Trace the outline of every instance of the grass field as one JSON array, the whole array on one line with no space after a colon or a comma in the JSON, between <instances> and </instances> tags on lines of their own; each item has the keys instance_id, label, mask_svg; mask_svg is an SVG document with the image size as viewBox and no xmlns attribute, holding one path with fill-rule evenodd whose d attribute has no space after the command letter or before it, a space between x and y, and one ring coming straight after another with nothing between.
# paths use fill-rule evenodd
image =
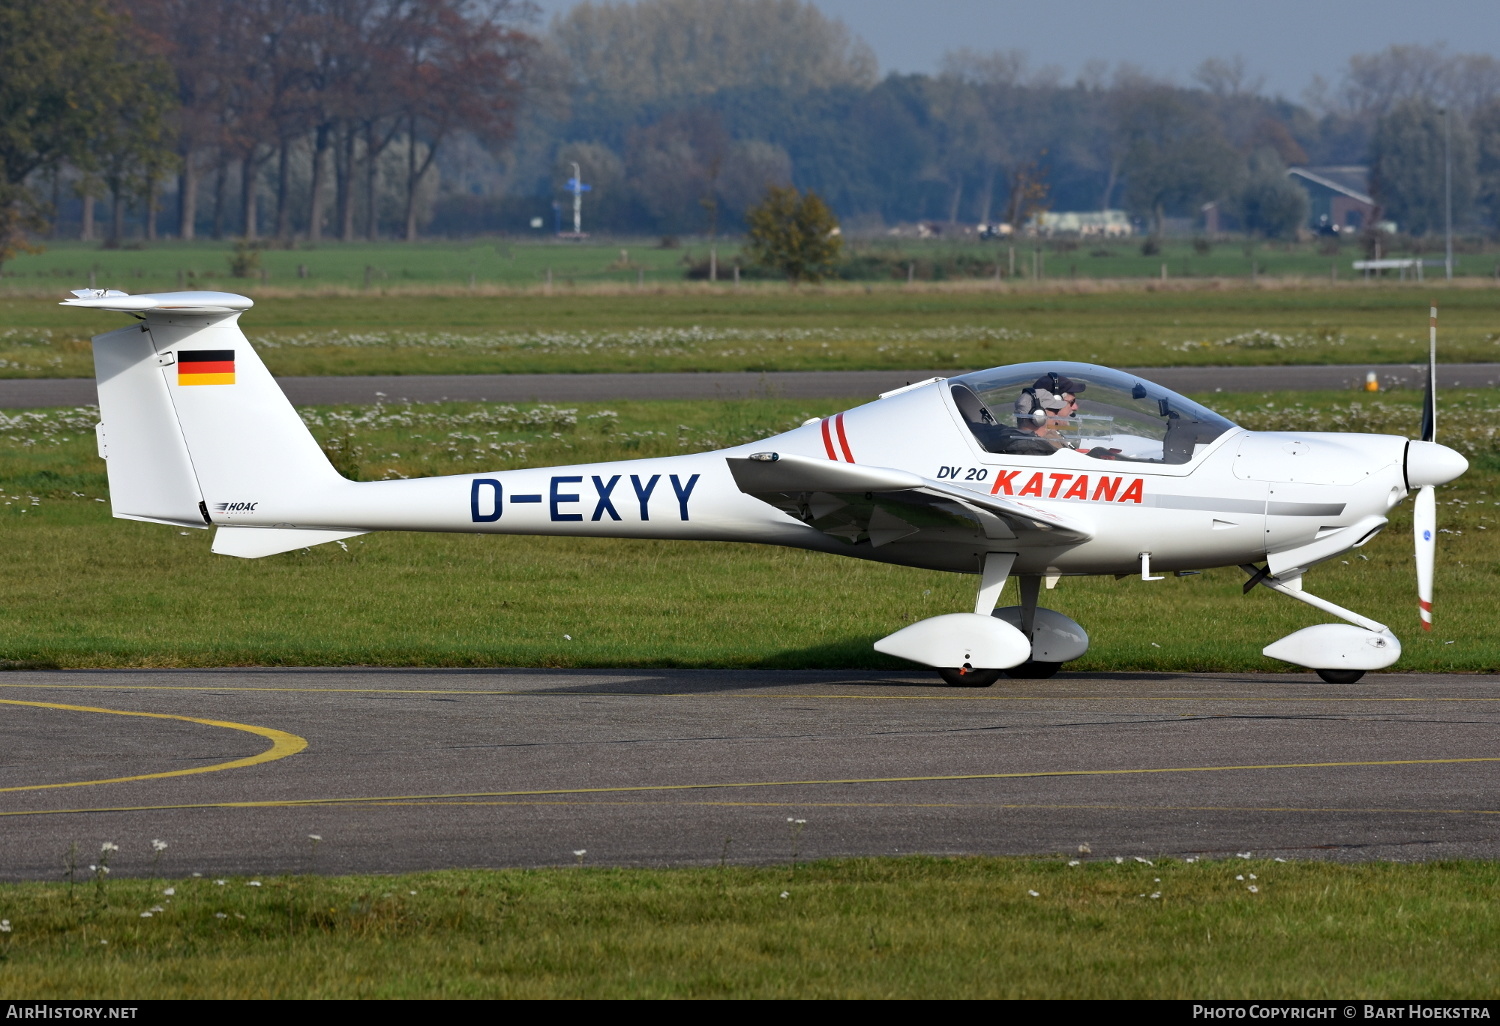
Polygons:
<instances>
[{"instance_id":1,"label":"grass field","mask_svg":"<svg viewBox=\"0 0 1500 1026\"><path fill-rule=\"evenodd\" d=\"M902 667L870 649L871 642L910 621L971 606L973 578L873 564L828 555L748 545L383 533L255 561L212 556L209 533L111 519L92 432L95 415L86 410L25 412L0 420L0 522L7 557L0 565L0 665L16 667L290 665ZM308 409L303 414L346 472L370 479L662 455L750 441L853 403L768 401L631 403L563 409L462 404ZM1408 503L1395 510L1390 527L1357 554L1321 565L1308 576L1315 592L1393 625L1406 650L1396 670L1500 670L1500 571L1489 532L1500 532L1500 392L1484 391L1446 396L1441 438L1473 454L1472 472L1441 490L1436 632L1417 631ZM1086 625L1094 647L1070 669L1284 670L1258 653L1266 643L1321 617L1262 589L1244 598L1238 570L1147 584L1135 579L1067 578L1043 600ZM1290 418L1305 428L1410 433L1417 421L1417 392L1362 399L1351 394L1217 395L1204 400L1250 427L1281 427Z\"/></svg>"},{"instance_id":2,"label":"grass field","mask_svg":"<svg viewBox=\"0 0 1500 1026\"><path fill-rule=\"evenodd\" d=\"M485 870L382 877L227 879L188 877L0 885L0 999L551 997L1054 998L1493 998L1500 976L1500 913L1493 899L1500 877L1496 863L1335 864L1245 859L1119 863L1101 854L1080 859L872 858L758 868Z\"/></svg>"},{"instance_id":3,"label":"grass field","mask_svg":"<svg viewBox=\"0 0 1500 1026\"><path fill-rule=\"evenodd\" d=\"M965 288L689 288L675 291L553 292L299 295L263 294L242 323L273 372L280 375L974 368L1024 360L1062 357L1119 366L1352 363L1425 361L1428 303L1435 298L1441 306L1441 359L1447 362L1500 362L1500 289L1432 286L1265 287L1077 290ZM123 315L59 308L56 295L0 298L0 378L92 376L89 336L129 323Z\"/></svg>"},{"instance_id":4,"label":"grass field","mask_svg":"<svg viewBox=\"0 0 1500 1026\"><path fill-rule=\"evenodd\" d=\"M539 232L535 235L403 242L297 244L293 249L265 239L243 277L232 276L235 240L132 242L116 249L74 241L49 241L41 253L19 255L5 264L0 292L23 292L94 285L135 292L184 287L230 288L265 285L288 290L369 289L374 291L466 287L528 288L545 286L550 272L554 286L663 284L682 281L688 266L707 262L711 246L717 251L722 282L731 282L733 264L741 260L739 239L691 238L665 249L657 238L601 237L580 243L553 239ZM1364 255L1356 243L1223 241L1202 251L1187 240L1167 241L1155 256L1142 253L1142 239L1095 242L1072 240L989 242L882 238L848 240L845 248L850 272L904 282L909 272L917 282L994 278L997 268L1004 280L1020 282L1160 278L1164 264L1169 278L1304 278L1323 282L1357 278L1351 263ZM1493 243L1468 243L1457 256L1456 273L1469 278L1496 278L1500 255ZM1427 259L1442 259L1440 251L1422 253ZM1441 277L1441 266L1426 271ZM1401 250L1388 256L1414 256Z\"/></svg>"}]
</instances>

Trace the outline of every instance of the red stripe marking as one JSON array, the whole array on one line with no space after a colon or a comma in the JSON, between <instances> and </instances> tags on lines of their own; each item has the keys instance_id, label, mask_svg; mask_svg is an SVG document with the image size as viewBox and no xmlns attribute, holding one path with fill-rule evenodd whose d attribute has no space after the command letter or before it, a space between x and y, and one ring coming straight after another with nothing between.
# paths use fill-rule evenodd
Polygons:
<instances>
[{"instance_id":1,"label":"red stripe marking","mask_svg":"<svg viewBox=\"0 0 1500 1026\"><path fill-rule=\"evenodd\" d=\"M829 418L824 418L821 423L822 437L827 455L830 460L838 460L833 445L829 425Z\"/></svg>"},{"instance_id":2,"label":"red stripe marking","mask_svg":"<svg viewBox=\"0 0 1500 1026\"><path fill-rule=\"evenodd\" d=\"M856 462L851 452L847 437L845 433L843 419L844 415L841 412L835 419L838 437L843 454L846 460L851 463Z\"/></svg>"},{"instance_id":3,"label":"red stripe marking","mask_svg":"<svg viewBox=\"0 0 1500 1026\"><path fill-rule=\"evenodd\" d=\"M235 361L214 361L212 362L179 363L179 374L185 375L217 373L235 373Z\"/></svg>"}]
</instances>

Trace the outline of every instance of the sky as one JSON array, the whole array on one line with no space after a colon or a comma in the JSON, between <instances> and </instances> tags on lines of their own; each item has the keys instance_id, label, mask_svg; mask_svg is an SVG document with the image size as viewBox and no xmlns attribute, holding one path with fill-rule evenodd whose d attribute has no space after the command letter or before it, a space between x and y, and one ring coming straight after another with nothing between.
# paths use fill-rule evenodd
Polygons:
<instances>
[{"instance_id":1,"label":"sky","mask_svg":"<svg viewBox=\"0 0 1500 1026\"><path fill-rule=\"evenodd\" d=\"M1379 51L1394 43L1447 44L1451 52L1500 54L1500 5L1491 0L1228 0L822 0L814 2L828 16L839 19L874 49L882 72L936 72L946 51L966 47L981 50L1025 50L1033 67L1057 66L1070 82L1090 60L1131 63L1152 74L1188 86L1194 68L1206 58L1243 56L1251 76L1264 76L1266 92L1299 101L1316 74L1335 82L1352 54ZM534 0L546 19L573 6L576 0Z\"/></svg>"}]
</instances>

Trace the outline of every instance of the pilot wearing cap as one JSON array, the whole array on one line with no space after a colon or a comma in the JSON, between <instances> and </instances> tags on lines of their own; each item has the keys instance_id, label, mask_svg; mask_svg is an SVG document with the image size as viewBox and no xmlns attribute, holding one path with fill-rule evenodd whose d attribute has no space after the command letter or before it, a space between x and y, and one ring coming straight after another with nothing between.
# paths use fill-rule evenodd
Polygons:
<instances>
[{"instance_id":1,"label":"pilot wearing cap","mask_svg":"<svg viewBox=\"0 0 1500 1026\"><path fill-rule=\"evenodd\" d=\"M1032 386L1023 389L1015 404L1016 423L1019 429L1040 438L1048 439L1053 448L1061 448L1068 444L1063 439L1061 428L1077 415L1078 407L1077 395L1086 389L1086 384L1052 372L1037 379Z\"/></svg>"}]
</instances>

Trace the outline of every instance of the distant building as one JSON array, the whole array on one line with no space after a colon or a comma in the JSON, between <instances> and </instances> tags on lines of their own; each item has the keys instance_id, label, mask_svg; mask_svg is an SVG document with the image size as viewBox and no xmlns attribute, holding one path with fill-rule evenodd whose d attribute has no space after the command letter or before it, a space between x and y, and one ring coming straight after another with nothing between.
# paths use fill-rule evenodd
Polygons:
<instances>
[{"instance_id":1,"label":"distant building","mask_svg":"<svg viewBox=\"0 0 1500 1026\"><path fill-rule=\"evenodd\" d=\"M1333 233L1352 234L1374 225L1379 209L1375 200L1368 194L1369 168L1361 165L1292 167L1287 175L1306 190L1309 199L1311 227Z\"/></svg>"},{"instance_id":2,"label":"distant building","mask_svg":"<svg viewBox=\"0 0 1500 1026\"><path fill-rule=\"evenodd\" d=\"M1133 231L1128 215L1122 209L1084 212L1044 212L1037 215L1028 226L1028 231L1032 234L1045 236L1062 235L1109 238L1130 236Z\"/></svg>"}]
</instances>

